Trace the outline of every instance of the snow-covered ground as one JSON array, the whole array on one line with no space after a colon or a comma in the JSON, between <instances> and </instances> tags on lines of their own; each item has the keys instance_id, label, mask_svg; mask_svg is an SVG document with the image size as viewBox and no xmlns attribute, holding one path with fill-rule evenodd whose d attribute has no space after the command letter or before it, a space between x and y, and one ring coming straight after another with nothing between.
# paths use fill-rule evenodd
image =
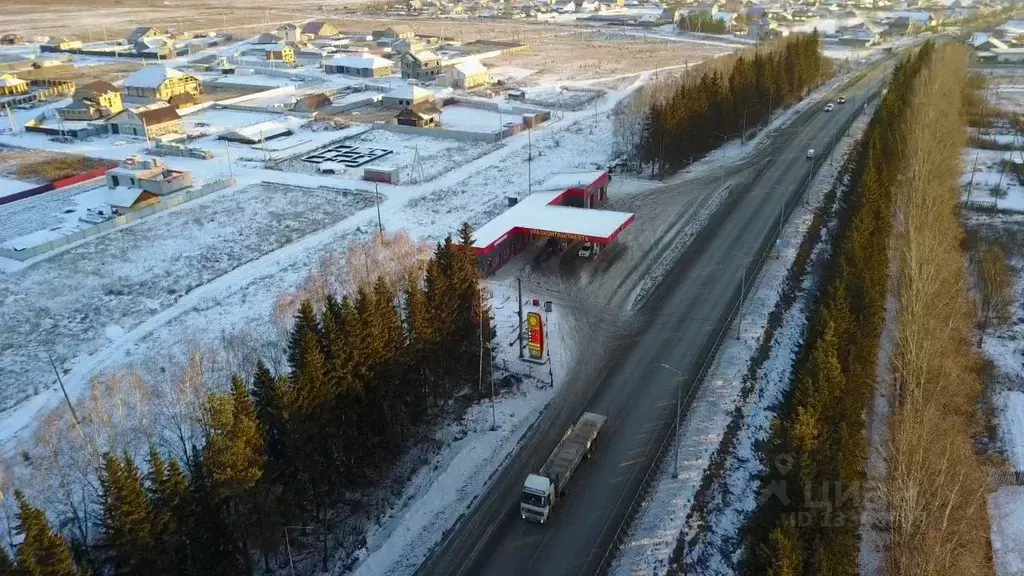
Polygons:
<instances>
[{"instance_id":1,"label":"snow-covered ground","mask_svg":"<svg viewBox=\"0 0 1024 576\"><path fill-rule=\"evenodd\" d=\"M519 116L500 113L488 110L455 104L443 107L441 113L441 125L445 128L456 130L491 133L500 130L505 123L519 121Z\"/></svg>"},{"instance_id":2,"label":"snow-covered ground","mask_svg":"<svg viewBox=\"0 0 1024 576\"><path fill-rule=\"evenodd\" d=\"M760 346L770 314L777 304L787 275L817 207L837 177L841 160L820 170L811 188L811 207L798 206L786 224L776 257L768 260L741 309L740 339L725 339L682 424L680 434L667 449L679 451L679 478L673 476L673 459L665 458L653 489L612 567L615 574L665 574L680 537L695 538L696 548L688 551L687 561L699 567L699 573L731 573L737 531L756 504L758 473L764 464L758 460L757 444L769 434L774 408L789 383L793 355L801 342L815 279L805 276L796 298L783 317L783 325L773 332L772 351L754 379L754 390L747 396L741 395L750 362ZM704 517L695 520L691 512L695 496L740 401L743 414L740 430L725 460L725 474L713 484ZM870 111L855 122L849 134L837 143L837 159L843 157L866 128ZM820 258L828 246L817 246L813 257Z\"/></svg>"},{"instance_id":3,"label":"snow-covered ground","mask_svg":"<svg viewBox=\"0 0 1024 576\"><path fill-rule=\"evenodd\" d=\"M11 249L28 248L62 237L92 225L78 220L90 209L106 209L109 215L109 203L108 198L110 190L98 182L50 192L0 206L0 247Z\"/></svg>"},{"instance_id":4,"label":"snow-covered ground","mask_svg":"<svg viewBox=\"0 0 1024 576\"><path fill-rule=\"evenodd\" d=\"M0 198L33 188L37 186L36 184L25 182L0 175Z\"/></svg>"},{"instance_id":5,"label":"snow-covered ground","mask_svg":"<svg viewBox=\"0 0 1024 576\"><path fill-rule=\"evenodd\" d=\"M1021 343L1024 336L1024 262L1017 246L1024 224L1024 185L1019 181L1013 165L1024 163L1020 154L1022 139L1011 126L998 125L979 131L971 128L969 134L1013 149L1009 150L984 150L965 148L962 157L963 171L961 182L965 187L962 199L967 200L969 187L972 207L981 208L988 204L1001 210L994 214L986 210L967 212L967 226L982 238L1003 243L1007 248L1015 278L1011 309L1012 317L1003 325L990 329L982 341L982 352L992 363L993 370L986 387L993 409L999 444L1006 461L1005 475L996 475L998 488L987 496L995 570L998 576L1018 576L1024 573L1024 486L1020 485L1021 479L1013 480L1013 472L1024 475L1024 347ZM989 102L1011 112L1024 111L1024 98L1020 98L1011 70L989 71ZM1001 189L1006 192L1006 197L995 197L990 193L999 183L1002 170Z\"/></svg>"}]
</instances>

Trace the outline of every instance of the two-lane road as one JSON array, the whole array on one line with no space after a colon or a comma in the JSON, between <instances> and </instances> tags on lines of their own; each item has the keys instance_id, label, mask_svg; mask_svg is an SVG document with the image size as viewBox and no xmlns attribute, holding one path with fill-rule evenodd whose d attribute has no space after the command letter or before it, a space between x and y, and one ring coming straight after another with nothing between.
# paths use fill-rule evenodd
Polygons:
<instances>
[{"instance_id":1,"label":"two-lane road","mask_svg":"<svg viewBox=\"0 0 1024 576\"><path fill-rule=\"evenodd\" d=\"M756 261L777 229L782 208L795 202L812 169L805 151L816 148L820 163L830 148L836 130L860 112L864 102L880 88L890 65L880 66L843 92L849 102L826 114L820 105L802 114L732 178L737 189L687 251L644 306L640 322L628 336L588 351L594 358L580 358L581 371L609 357L594 377L593 395L576 394L575 403L544 414L533 437L499 475L490 491L450 537L420 568L423 575L577 576L596 572L673 422L678 380L673 373L658 366L664 362L691 376L683 383L687 388L710 352L737 302L745 267ZM518 515L518 497L524 475L540 466L564 430L584 409L609 416L593 457L583 463L570 483L567 497L558 502L548 525L527 524Z\"/></svg>"}]
</instances>

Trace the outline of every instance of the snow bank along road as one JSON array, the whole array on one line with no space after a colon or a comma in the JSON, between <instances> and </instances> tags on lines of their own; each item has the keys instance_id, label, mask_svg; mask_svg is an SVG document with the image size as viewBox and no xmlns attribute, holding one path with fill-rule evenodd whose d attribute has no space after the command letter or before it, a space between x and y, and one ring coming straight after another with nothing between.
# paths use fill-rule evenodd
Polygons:
<instances>
[{"instance_id":1,"label":"snow bank along road","mask_svg":"<svg viewBox=\"0 0 1024 576\"><path fill-rule=\"evenodd\" d=\"M832 144L834 130L848 125L864 102L879 91L891 67L891 59L877 65L843 92L849 102L826 114L819 105L806 110L755 155L745 168L729 177L736 185L731 195L646 302L628 337L607 338L597 330L569 380L580 380L590 393L573 394L567 405L549 408L537 423L536 431L499 475L476 508L420 567L420 575L520 575L557 576L591 574L601 571L606 554L665 436L670 430L674 416L677 381L675 374L658 366L661 362L688 374L683 386L693 386L693 377L712 350L737 301L745 267L748 275L778 227L781 208L795 201L811 171L811 162L804 158L809 147L817 150L820 163ZM521 521L517 510L521 483L529 472L538 469L568 426L584 409L608 416L593 457L581 465L546 527Z\"/></svg>"}]
</instances>

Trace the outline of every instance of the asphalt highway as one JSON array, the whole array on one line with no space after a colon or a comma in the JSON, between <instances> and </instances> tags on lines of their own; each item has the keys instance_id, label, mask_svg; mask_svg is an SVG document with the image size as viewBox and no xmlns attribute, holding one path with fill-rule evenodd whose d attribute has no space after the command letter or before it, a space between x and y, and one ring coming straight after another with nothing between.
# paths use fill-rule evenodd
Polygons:
<instances>
[{"instance_id":1,"label":"asphalt highway","mask_svg":"<svg viewBox=\"0 0 1024 576\"><path fill-rule=\"evenodd\" d=\"M741 281L751 275L778 227L782 208L797 202L813 166L824 162L836 136L881 88L893 63L885 61L842 92L848 101L826 114L822 104L811 107L727 174L736 188L668 274L624 333L594 331L592 345L578 363L573 396L547 410L522 448L496 478L489 491L418 571L425 575L521 576L575 576L596 573L673 421L678 390L685 394L730 318L740 294ZM519 492L527 474L539 468L565 430L585 410L608 416L592 458L583 462L569 484L569 494L557 503L547 526L524 522L518 515ZM680 388L678 375L659 366L664 363L687 375ZM818 152L813 162L805 157L810 147ZM681 193L676 187L666 185L663 194Z\"/></svg>"}]
</instances>

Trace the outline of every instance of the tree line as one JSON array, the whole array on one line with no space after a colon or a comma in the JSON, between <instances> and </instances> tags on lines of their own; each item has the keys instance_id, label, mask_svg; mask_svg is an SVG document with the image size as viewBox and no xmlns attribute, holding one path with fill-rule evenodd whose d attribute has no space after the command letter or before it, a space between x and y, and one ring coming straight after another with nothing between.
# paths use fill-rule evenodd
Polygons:
<instances>
[{"instance_id":1,"label":"tree line","mask_svg":"<svg viewBox=\"0 0 1024 576\"><path fill-rule=\"evenodd\" d=\"M993 573L987 498L989 479L976 452L983 424L978 408L982 390L981 367L975 347L992 322L1006 321L1012 300L1012 273L1001 250L991 245L983 249L978 260L977 285L970 286L962 220L959 214L961 159L966 133L968 51L965 46L945 45L926 63L912 94L900 153L905 172L895 185L895 226L891 244L898 273L895 289L896 337L892 361L895 383L889 422L888 473L882 489L889 546L882 554L888 574L980 575Z\"/></svg>"},{"instance_id":2,"label":"tree line","mask_svg":"<svg viewBox=\"0 0 1024 576\"><path fill-rule=\"evenodd\" d=\"M792 35L766 49L739 55L725 71L714 67L707 68L695 79L685 79L669 94L652 102L647 110L642 133L636 142L641 162L662 174L674 172L688 165L697 157L712 150L729 139L739 137L770 117L775 110L798 101L831 75L831 66L820 50L820 36L815 31L809 34Z\"/></svg>"},{"instance_id":3,"label":"tree line","mask_svg":"<svg viewBox=\"0 0 1024 576\"><path fill-rule=\"evenodd\" d=\"M23 576L132 575L222 575L264 573L287 562L286 544L316 543L322 570L326 569L341 519L338 512L385 480L406 448L432 430L457 393L483 394L476 386L480 375L489 369L492 330L489 310L482 298L470 227L463 224L457 242L450 237L438 244L420 274L410 274L398 284L382 275L370 288L360 287L349 297L327 293L322 301L302 300L295 317L287 347L288 373L275 375L260 361L251 377L234 376L226 392L208 392L203 407L201 441L187 447L182 458L170 457L154 446L143 463L122 452L99 454L98 513L87 524L96 532L91 539L67 538L18 490L15 531L22 537L11 553L0 545L0 573Z\"/></svg>"},{"instance_id":4,"label":"tree line","mask_svg":"<svg viewBox=\"0 0 1024 576\"><path fill-rule=\"evenodd\" d=\"M807 574L856 574L858 569L859 534L864 462L868 450L863 433L867 406L874 391L878 346L885 315L889 261L887 246L892 230L893 188L904 168L900 160L901 137L915 80L936 51L928 42L912 57L899 63L855 156L847 202L833 239L836 248L826 270L823 285L809 320L808 333L794 372L795 385L778 410L773 436L762 452L767 469L758 508L746 527L742 572L752 574L792 575Z\"/></svg>"}]
</instances>

